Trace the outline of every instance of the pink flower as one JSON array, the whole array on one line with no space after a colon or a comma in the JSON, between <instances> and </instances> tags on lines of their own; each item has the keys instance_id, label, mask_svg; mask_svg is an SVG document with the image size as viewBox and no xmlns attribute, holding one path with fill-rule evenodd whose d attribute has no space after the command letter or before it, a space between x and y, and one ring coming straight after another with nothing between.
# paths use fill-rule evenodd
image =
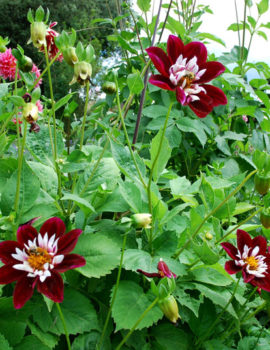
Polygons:
<instances>
[{"instance_id":1,"label":"pink flower","mask_svg":"<svg viewBox=\"0 0 270 350\"><path fill-rule=\"evenodd\" d=\"M38 106L38 111L41 112L43 111L43 106L40 100L39 99L36 103L37 108Z\"/></svg>"},{"instance_id":2,"label":"pink flower","mask_svg":"<svg viewBox=\"0 0 270 350\"><path fill-rule=\"evenodd\" d=\"M214 61L210 62L206 62L207 56L207 50L204 44L200 42L194 42L184 45L181 39L174 35L170 35L167 42L167 54L161 49L157 47L150 47L146 50L154 65L160 74L152 75L149 80L150 83L163 89L168 90L175 91L177 100L183 105L188 105L199 118L204 118L212 111L215 106L227 104L227 99L222 90L214 86L206 84L204 84L215 78L224 72L225 68L221 63Z\"/></svg>"},{"instance_id":3,"label":"pink flower","mask_svg":"<svg viewBox=\"0 0 270 350\"><path fill-rule=\"evenodd\" d=\"M170 270L165 262L161 259L160 260L157 266L158 272L156 273L149 273L144 271L140 269L137 269L137 272L141 273L146 276L149 277L155 277L162 278L166 277L171 278L176 278L177 276L171 271Z\"/></svg>"},{"instance_id":4,"label":"pink flower","mask_svg":"<svg viewBox=\"0 0 270 350\"><path fill-rule=\"evenodd\" d=\"M53 217L45 222L42 226L39 233L34 227L28 224L20 226L17 232L17 241L5 241L0 243L0 259L5 265L0 268L0 284L8 284L17 281L13 295L14 308L20 309L30 299L33 294L35 286L37 286L37 290L55 302L62 302L64 285L60 273L85 265L85 259L77 254L68 254L73 250L82 231L77 228L65 234L65 225L63 221L57 217Z\"/></svg>"},{"instance_id":5,"label":"pink flower","mask_svg":"<svg viewBox=\"0 0 270 350\"><path fill-rule=\"evenodd\" d=\"M233 260L230 260L225 263L225 270L230 274L241 272L245 283L251 283L252 285L270 292L270 255L267 251L267 242L265 238L261 236L257 236L253 240L248 233L242 230L237 230L237 248L228 242L221 243L221 245L227 253Z\"/></svg>"},{"instance_id":6,"label":"pink flower","mask_svg":"<svg viewBox=\"0 0 270 350\"><path fill-rule=\"evenodd\" d=\"M248 116L247 115L243 115L242 118L242 120L246 123L248 123Z\"/></svg>"},{"instance_id":7,"label":"pink flower","mask_svg":"<svg viewBox=\"0 0 270 350\"><path fill-rule=\"evenodd\" d=\"M39 78L41 74L39 69L38 68L34 63L32 69L32 71L30 71L36 75L36 78ZM41 78L35 86L35 88L41 85L42 84L42 80Z\"/></svg>"},{"instance_id":8,"label":"pink flower","mask_svg":"<svg viewBox=\"0 0 270 350\"><path fill-rule=\"evenodd\" d=\"M48 56L50 60L52 59L58 54L59 50L56 45L54 39L55 37L59 36L59 33L52 29L53 27L57 25L57 22L54 22L50 24L48 30L47 28L46 37L46 41L48 53ZM62 53L56 60L62 62L63 60L63 56ZM44 46L42 46L40 50L43 52L44 52Z\"/></svg>"}]
</instances>

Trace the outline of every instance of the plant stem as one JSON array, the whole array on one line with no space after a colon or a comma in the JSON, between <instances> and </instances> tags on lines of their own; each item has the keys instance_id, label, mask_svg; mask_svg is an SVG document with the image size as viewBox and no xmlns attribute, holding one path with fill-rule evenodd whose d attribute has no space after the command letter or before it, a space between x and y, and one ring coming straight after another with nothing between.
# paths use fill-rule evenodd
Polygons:
<instances>
[{"instance_id":1,"label":"plant stem","mask_svg":"<svg viewBox=\"0 0 270 350\"><path fill-rule=\"evenodd\" d=\"M211 216L215 214L215 212L219 210L225 203L241 189L244 185L257 171L257 169L253 171L236 187L234 191L229 194L219 205L215 208L203 219L201 223L195 231L178 252L175 256L175 259L177 259L183 251L196 236L197 235L204 224Z\"/></svg>"},{"instance_id":2,"label":"plant stem","mask_svg":"<svg viewBox=\"0 0 270 350\"><path fill-rule=\"evenodd\" d=\"M127 238L127 234L125 234L123 239L122 250L120 259L120 263L119 267L118 272L116 283L114 290L112 299L111 303L106 319L101 336L101 337L98 344L97 349L100 350L103 343L103 341L105 334L109 321L112 310L116 297L117 292L119 285L121 274L122 267L124 254L126 243Z\"/></svg>"},{"instance_id":3,"label":"plant stem","mask_svg":"<svg viewBox=\"0 0 270 350\"><path fill-rule=\"evenodd\" d=\"M55 303L59 313L62 323L64 330L67 343L68 349L69 350L71 350L71 346L66 324L65 319L60 306L59 303Z\"/></svg>"},{"instance_id":4,"label":"plant stem","mask_svg":"<svg viewBox=\"0 0 270 350\"><path fill-rule=\"evenodd\" d=\"M241 63L241 75L242 73L244 57L245 39L246 23L246 13L247 5L247 1L244 1L244 13L243 28L243 32L242 41L240 57Z\"/></svg>"},{"instance_id":5,"label":"plant stem","mask_svg":"<svg viewBox=\"0 0 270 350\"><path fill-rule=\"evenodd\" d=\"M87 112L89 97L90 83L88 79L86 86L86 97L84 109L84 113L83 118L81 130L80 148L81 151L82 149L84 139L84 135L86 120Z\"/></svg>"},{"instance_id":6,"label":"plant stem","mask_svg":"<svg viewBox=\"0 0 270 350\"><path fill-rule=\"evenodd\" d=\"M157 303L159 299L160 298L156 298L153 302L153 303L149 305L147 309L143 312L139 319L138 319L134 325L123 339L119 344L116 349L116 350L120 350L124 344L125 344L128 339L132 334L136 328L146 315Z\"/></svg>"}]
</instances>

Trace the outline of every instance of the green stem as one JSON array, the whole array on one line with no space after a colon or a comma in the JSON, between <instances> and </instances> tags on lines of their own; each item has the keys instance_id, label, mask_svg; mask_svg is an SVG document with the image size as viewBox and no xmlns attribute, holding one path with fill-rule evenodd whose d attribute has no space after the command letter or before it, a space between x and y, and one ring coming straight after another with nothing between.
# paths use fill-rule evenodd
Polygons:
<instances>
[{"instance_id":1,"label":"green stem","mask_svg":"<svg viewBox=\"0 0 270 350\"><path fill-rule=\"evenodd\" d=\"M65 319L60 306L59 303L55 303L56 306L58 310L62 323L63 326L66 339L68 348L68 350L71 350L71 346L66 324Z\"/></svg>"},{"instance_id":2,"label":"green stem","mask_svg":"<svg viewBox=\"0 0 270 350\"><path fill-rule=\"evenodd\" d=\"M244 6L244 12L243 29L242 43L241 50L241 54L240 58L241 62L241 75L242 73L244 57L245 38L246 26L246 15L247 5L247 1L244 1L245 5Z\"/></svg>"},{"instance_id":3,"label":"green stem","mask_svg":"<svg viewBox=\"0 0 270 350\"><path fill-rule=\"evenodd\" d=\"M90 84L88 80L87 82L86 87L86 97L84 109L84 113L82 125L81 130L80 148L81 151L82 149L84 139L84 135L86 120L87 112L89 97Z\"/></svg>"},{"instance_id":4,"label":"green stem","mask_svg":"<svg viewBox=\"0 0 270 350\"><path fill-rule=\"evenodd\" d=\"M164 124L164 125L160 141L157 153L153 161L150 171L147 189L148 203L149 212L152 216L153 209L152 211L152 196L151 187L153 175L155 168L157 162L161 151L167 126L170 114L173 104L174 103L171 103L168 109L168 110ZM151 250L153 235L153 229L154 223L152 223L150 230L149 245Z\"/></svg>"},{"instance_id":5,"label":"green stem","mask_svg":"<svg viewBox=\"0 0 270 350\"><path fill-rule=\"evenodd\" d=\"M125 344L128 339L132 334L137 327L146 315L157 303L159 299L160 298L156 298L148 307L142 314L139 319L138 319L134 325L123 339L119 344L116 349L116 350L120 350L124 344Z\"/></svg>"},{"instance_id":6,"label":"green stem","mask_svg":"<svg viewBox=\"0 0 270 350\"><path fill-rule=\"evenodd\" d=\"M201 223L195 231L178 252L175 256L175 259L177 259L184 250L189 244L196 236L197 235L204 224L210 217L214 215L216 211L217 211L233 196L241 189L244 185L257 171L258 170L254 170L236 187L234 191L229 194L219 205L215 208L203 219Z\"/></svg>"},{"instance_id":7,"label":"green stem","mask_svg":"<svg viewBox=\"0 0 270 350\"><path fill-rule=\"evenodd\" d=\"M106 319L101 336L101 337L98 344L97 349L100 350L103 343L103 341L105 334L110 318L111 312L112 312L112 308L114 304L116 297L117 292L119 285L121 274L122 267L124 254L126 243L127 238L127 234L125 234L123 239L122 250L120 259L120 263L119 267L118 272L116 283L114 290L112 299L111 303Z\"/></svg>"},{"instance_id":8,"label":"green stem","mask_svg":"<svg viewBox=\"0 0 270 350\"><path fill-rule=\"evenodd\" d=\"M133 152L129 138L125 124L120 103L119 92L118 83L116 78L115 76L116 91L117 89L116 96L118 109L119 115L123 128L123 129L128 147L133 161L139 177L141 182L145 188L147 187L145 183L139 168Z\"/></svg>"},{"instance_id":9,"label":"green stem","mask_svg":"<svg viewBox=\"0 0 270 350\"><path fill-rule=\"evenodd\" d=\"M236 293L236 291L238 287L240 279L240 276L237 281L236 285L232 294L229 300L222 311L218 316L213 323L208 329L206 333L198 340L197 344L201 344L206 338L207 340L208 335L211 334L212 331L223 315L224 314L231 303Z\"/></svg>"}]
</instances>

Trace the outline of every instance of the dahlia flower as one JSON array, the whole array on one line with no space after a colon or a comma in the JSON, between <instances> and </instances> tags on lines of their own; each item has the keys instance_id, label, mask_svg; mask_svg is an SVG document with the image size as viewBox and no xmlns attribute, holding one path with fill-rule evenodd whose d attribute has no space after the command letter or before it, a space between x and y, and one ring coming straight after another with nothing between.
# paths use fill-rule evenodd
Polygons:
<instances>
[{"instance_id":1,"label":"dahlia flower","mask_svg":"<svg viewBox=\"0 0 270 350\"><path fill-rule=\"evenodd\" d=\"M267 251L267 242L265 238L261 236L257 236L253 240L248 233L242 230L237 230L237 248L228 242L221 243L221 245L227 253L233 260L230 260L225 263L225 270L230 274L241 272L245 283L249 283L262 289L270 292L270 255Z\"/></svg>"},{"instance_id":2,"label":"dahlia flower","mask_svg":"<svg viewBox=\"0 0 270 350\"><path fill-rule=\"evenodd\" d=\"M204 118L212 111L215 106L227 104L227 99L222 90L212 85L205 84L218 76L224 72L225 68L221 63L214 61L210 62L206 62L207 56L207 50L204 44L200 42L194 42L184 45L181 39L174 35L170 35L167 42L167 55L160 47L150 47L146 50L154 65L160 74L151 75L149 82L154 85L166 90L175 91L177 100L183 105L188 105L199 118Z\"/></svg>"},{"instance_id":3,"label":"dahlia flower","mask_svg":"<svg viewBox=\"0 0 270 350\"><path fill-rule=\"evenodd\" d=\"M137 269L137 272L141 273L146 276L149 277L155 277L162 278L166 277L170 278L174 278L178 277L171 271L170 270L166 263L161 259L160 260L157 266L158 272L154 273L149 273L144 271L140 269Z\"/></svg>"},{"instance_id":4,"label":"dahlia flower","mask_svg":"<svg viewBox=\"0 0 270 350\"><path fill-rule=\"evenodd\" d=\"M85 259L77 254L68 254L73 250L82 231L77 228L65 234L65 225L63 221L57 217L53 217L45 222L42 226L39 233L34 227L28 224L20 226L17 232L17 241L5 241L0 243L0 259L5 265L0 268L0 284L8 284L17 281L13 295L14 307L17 309L21 308L32 296L36 285L38 291L55 302L63 302L63 281L59 273L85 265Z\"/></svg>"},{"instance_id":5,"label":"dahlia flower","mask_svg":"<svg viewBox=\"0 0 270 350\"><path fill-rule=\"evenodd\" d=\"M49 60L53 59L57 54L58 54L59 50L56 45L55 42L54 38L60 35L59 34L59 33L52 29L53 27L57 25L57 22L54 22L50 24L49 27L46 32L46 38L45 36L46 42ZM63 56L62 53L56 60L61 62L63 60ZM44 46L43 44L40 48L41 51L44 52Z\"/></svg>"}]
</instances>

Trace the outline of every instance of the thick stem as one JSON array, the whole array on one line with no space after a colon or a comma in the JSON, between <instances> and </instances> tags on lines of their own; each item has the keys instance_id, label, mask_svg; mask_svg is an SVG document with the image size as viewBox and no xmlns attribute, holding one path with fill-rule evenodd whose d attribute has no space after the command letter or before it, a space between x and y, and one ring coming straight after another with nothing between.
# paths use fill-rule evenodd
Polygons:
<instances>
[{"instance_id":1,"label":"thick stem","mask_svg":"<svg viewBox=\"0 0 270 350\"><path fill-rule=\"evenodd\" d=\"M131 329L123 339L119 345L117 346L116 350L120 350L122 347L126 342L129 338L140 323L146 315L157 303L159 299L160 298L156 298L153 302L153 303L148 306L148 307L139 318Z\"/></svg>"},{"instance_id":2,"label":"thick stem","mask_svg":"<svg viewBox=\"0 0 270 350\"><path fill-rule=\"evenodd\" d=\"M56 306L58 310L62 323L63 326L66 339L68 348L68 350L71 350L71 346L66 324L65 319L60 306L59 303L55 303Z\"/></svg>"}]
</instances>

